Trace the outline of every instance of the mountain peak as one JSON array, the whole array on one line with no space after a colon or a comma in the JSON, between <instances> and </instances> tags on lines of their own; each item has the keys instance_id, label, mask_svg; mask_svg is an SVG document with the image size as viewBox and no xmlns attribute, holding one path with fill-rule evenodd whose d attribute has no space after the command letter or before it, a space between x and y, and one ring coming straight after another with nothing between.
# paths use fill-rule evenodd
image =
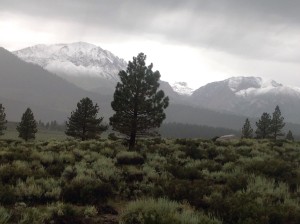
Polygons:
<instances>
[{"instance_id":1,"label":"mountain peak","mask_svg":"<svg viewBox=\"0 0 300 224\"><path fill-rule=\"evenodd\" d=\"M224 80L227 84L228 82L228 86L234 93L238 92L242 90L252 89L267 88L271 88L282 87L282 84L280 84L273 80L264 79L260 77L256 77L252 76L247 77L241 76L237 76L239 77L232 77L228 79Z\"/></svg>"},{"instance_id":2,"label":"mountain peak","mask_svg":"<svg viewBox=\"0 0 300 224\"><path fill-rule=\"evenodd\" d=\"M174 82L172 85L173 90L179 94L180 95L192 95L192 94L194 90L188 86L189 85L185 82Z\"/></svg>"},{"instance_id":3,"label":"mountain peak","mask_svg":"<svg viewBox=\"0 0 300 224\"><path fill-rule=\"evenodd\" d=\"M85 77L85 76L101 78L108 80L118 80L118 72L126 68L127 64L124 60L117 57L110 52L90 43L82 42L73 42L75 43L63 44L65 43L47 45L41 44L26 48L13 52L16 55L24 61L39 65L45 69L62 77L68 76Z\"/></svg>"}]
</instances>

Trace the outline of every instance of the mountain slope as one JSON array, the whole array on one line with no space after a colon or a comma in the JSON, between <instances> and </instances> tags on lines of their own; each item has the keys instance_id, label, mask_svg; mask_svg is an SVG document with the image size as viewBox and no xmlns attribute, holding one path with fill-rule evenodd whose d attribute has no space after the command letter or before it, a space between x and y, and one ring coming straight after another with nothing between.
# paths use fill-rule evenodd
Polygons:
<instances>
[{"instance_id":1,"label":"mountain slope","mask_svg":"<svg viewBox=\"0 0 300 224\"><path fill-rule=\"evenodd\" d=\"M110 104L112 100L112 96L106 96L86 91L47 71L37 65L24 62L14 55L2 48L0 50L0 75L1 79L0 86L0 95L6 102L4 106L9 110L8 116L9 120L20 117L23 111L24 107L28 106L32 107L39 108L39 112L33 111L36 115L37 119L41 119L44 121L56 119L59 121L65 121L70 112L76 108L76 103L82 98L87 96L99 104L101 115L107 120L112 114L112 110ZM181 122L195 124L201 124L201 120L206 125L226 127L231 119L224 119L219 114L205 109L202 113L201 109L197 109L181 104L177 104L172 102L167 111L167 120L170 122ZM166 95L173 96L177 96L168 83L161 81L161 87L166 90ZM243 119L233 115L232 117L239 122L233 122L236 128ZM9 108L16 108L17 115L12 116L13 109ZM15 105L23 105L20 109Z\"/></svg>"},{"instance_id":2,"label":"mountain slope","mask_svg":"<svg viewBox=\"0 0 300 224\"><path fill-rule=\"evenodd\" d=\"M3 48L0 48L0 94L1 98L6 100L9 105L4 105L8 110L19 102L21 104L30 106L34 106L41 111L37 118L38 119L47 117L50 120L57 119L60 121L66 120L67 115L76 107L76 103L82 98L87 96L90 97L97 102L101 102L100 107L104 104L108 104L103 108L109 108L110 99L108 99L100 95L83 90L76 86L55 75L50 73L39 66L24 62ZM8 119L13 118L14 121L17 115L8 114ZM14 111L20 115L21 111ZM56 114L59 116L54 116Z\"/></svg>"},{"instance_id":3,"label":"mountain slope","mask_svg":"<svg viewBox=\"0 0 300 224\"><path fill-rule=\"evenodd\" d=\"M118 74L120 70L126 70L127 64L124 60L117 57L110 52L95 45L83 42L75 42L77 43L65 44L43 45L37 45L13 52L17 56L24 61L38 65L42 67L46 70L59 76L83 89L105 95L113 95L116 85L119 80ZM170 98L174 102L182 101L182 97L176 92L173 89L167 82L161 81L161 87Z\"/></svg>"},{"instance_id":4,"label":"mountain slope","mask_svg":"<svg viewBox=\"0 0 300 224\"><path fill-rule=\"evenodd\" d=\"M106 96L99 94L86 91L47 71L37 65L25 62L3 48L0 48L0 101L6 108L8 120L15 121L19 121L21 114L25 111L26 107L31 107L35 115L36 119L40 119L44 121L56 120L60 122L65 121L70 114L76 107L77 102L84 97L89 97L100 106L100 115L105 117L106 122L113 112L110 106L112 99L112 95ZM246 117L234 114L217 112L210 109L200 108L189 106L187 98L181 98L181 103L177 103L172 101L166 112L167 117L166 122L170 122L183 123L197 125L204 125L212 127L220 127L238 130L241 128ZM177 96L169 84L162 81L160 86L165 90L167 95L175 97ZM234 86L235 90L231 90L232 86L228 87L225 91L229 91L231 95L242 98L244 98L237 93L245 89ZM289 125L296 136L300 132L299 125ZM283 86L273 87L276 88L283 88ZM252 88L253 84L247 89ZM193 93L192 97L196 97ZM252 119L253 123L256 120Z\"/></svg>"},{"instance_id":5,"label":"mountain slope","mask_svg":"<svg viewBox=\"0 0 300 224\"><path fill-rule=\"evenodd\" d=\"M124 60L117 57L110 52L95 45L83 42L75 42L77 43L65 44L43 45L37 45L13 52L16 55L24 61L39 65L45 69L67 80L80 87L88 90L101 87L105 88L106 86L113 88L118 79L117 75L119 71L126 68L127 64ZM109 88L105 89L109 91Z\"/></svg>"},{"instance_id":6,"label":"mountain slope","mask_svg":"<svg viewBox=\"0 0 300 224\"><path fill-rule=\"evenodd\" d=\"M194 91L190 99L195 105L219 111L225 111L252 117L259 117L264 112L272 113L276 105L279 105L287 121L300 123L300 118L298 115L300 112L300 93L299 89L282 85L272 80L267 80L257 77L234 77L222 81L210 83Z\"/></svg>"}]
</instances>

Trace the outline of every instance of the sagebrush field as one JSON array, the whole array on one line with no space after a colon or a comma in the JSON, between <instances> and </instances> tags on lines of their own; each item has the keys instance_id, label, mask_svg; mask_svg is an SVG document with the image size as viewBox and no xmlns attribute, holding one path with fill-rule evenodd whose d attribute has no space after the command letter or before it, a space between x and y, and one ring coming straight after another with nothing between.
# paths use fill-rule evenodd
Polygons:
<instances>
[{"instance_id":1,"label":"sagebrush field","mask_svg":"<svg viewBox=\"0 0 300 224\"><path fill-rule=\"evenodd\" d=\"M300 179L300 144L286 141L252 140L239 140L227 142L214 142L210 140L162 139L140 140L136 147L137 151L128 151L121 140L93 140L89 141L63 140L26 142L15 140L0 140L0 223L73 223L97 223L152 224L156 223L167 224L204 224L234 223L245 224L261 223L296 224L300 223L300 193L299 189Z\"/></svg>"}]
</instances>

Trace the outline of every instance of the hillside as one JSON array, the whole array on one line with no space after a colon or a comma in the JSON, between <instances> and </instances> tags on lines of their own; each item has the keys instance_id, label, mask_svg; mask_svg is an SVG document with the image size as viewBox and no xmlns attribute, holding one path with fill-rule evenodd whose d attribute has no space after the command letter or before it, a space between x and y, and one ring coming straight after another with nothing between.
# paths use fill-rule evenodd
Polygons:
<instances>
[{"instance_id":1,"label":"hillside","mask_svg":"<svg viewBox=\"0 0 300 224\"><path fill-rule=\"evenodd\" d=\"M287 121L294 123L300 123L300 118L298 115L300 111L300 93L299 88L282 85L273 80L266 80L259 77L233 77L228 79L216 82L210 83L194 91L190 99L195 105L218 111L224 111L235 114L253 117L259 117L264 112L272 113L277 104L279 105Z\"/></svg>"},{"instance_id":2,"label":"hillside","mask_svg":"<svg viewBox=\"0 0 300 224\"><path fill-rule=\"evenodd\" d=\"M37 45L13 52L16 55L24 61L39 65L49 72L56 74L61 77L78 86L87 90L90 90L101 87L102 93L111 92L118 80L118 72L121 70L126 69L127 63L110 52L92 44L81 42L75 42L77 43L66 44L42 45Z\"/></svg>"},{"instance_id":3,"label":"hillside","mask_svg":"<svg viewBox=\"0 0 300 224\"><path fill-rule=\"evenodd\" d=\"M34 64L24 62L14 55L2 48L0 50L0 75L1 79L0 86L0 96L1 103L5 106L7 113L7 119L11 121L19 121L20 117L27 107L31 107L35 115L37 120L47 121L56 120L59 122L65 121L70 114L75 108L78 101L84 97L89 97L100 106L100 115L104 116L106 123L112 114L110 103L113 99L111 95L103 95L86 91L53 74ZM182 99L178 100L183 104L176 104L172 99L177 96L168 83L160 82L165 91L171 97L171 104L167 111L167 122L178 122L194 124L198 124L216 127L235 128L240 126L245 118L232 115L224 115L205 109L196 109L184 104L186 102Z\"/></svg>"},{"instance_id":4,"label":"hillside","mask_svg":"<svg viewBox=\"0 0 300 224\"><path fill-rule=\"evenodd\" d=\"M78 87L55 75L50 73L39 66L29 63L23 61L3 48L0 48L0 75L1 79L0 86L0 95L3 103L7 110L7 116L8 120L16 121L19 120L26 107L33 107L36 118L45 121L56 120L60 122L64 122L74 108L79 100L84 97L89 97L97 102L101 102L101 108L105 108L102 112L107 114L110 110L109 106L111 98L86 91Z\"/></svg>"}]
</instances>

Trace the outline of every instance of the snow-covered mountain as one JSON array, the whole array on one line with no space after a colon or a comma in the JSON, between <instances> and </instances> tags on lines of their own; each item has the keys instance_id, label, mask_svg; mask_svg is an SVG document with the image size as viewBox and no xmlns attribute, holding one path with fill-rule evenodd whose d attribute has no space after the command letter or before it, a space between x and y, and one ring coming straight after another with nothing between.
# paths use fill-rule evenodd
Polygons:
<instances>
[{"instance_id":1,"label":"snow-covered mountain","mask_svg":"<svg viewBox=\"0 0 300 224\"><path fill-rule=\"evenodd\" d=\"M48 71L55 74L80 87L87 90L103 94L112 95L115 89L115 85L119 79L118 74L120 70L126 70L127 64L124 60L114 55L110 52L101 48L101 47L88 43L82 42L77 42L69 44L60 44L46 45L42 44L29 47L13 52L17 56L21 59L27 62L39 65ZM178 82L170 89L165 83L161 83L161 87L168 87L163 90L167 91L171 95L176 97L177 92L181 95L191 95L192 91L184 82Z\"/></svg>"},{"instance_id":2,"label":"snow-covered mountain","mask_svg":"<svg viewBox=\"0 0 300 224\"><path fill-rule=\"evenodd\" d=\"M191 88L190 88L186 82L176 82L171 85L171 86L175 92L176 92L180 95L184 95L188 96L192 95L192 94L194 90Z\"/></svg>"},{"instance_id":3,"label":"snow-covered mountain","mask_svg":"<svg viewBox=\"0 0 300 224\"><path fill-rule=\"evenodd\" d=\"M199 106L220 111L225 111L253 117L258 117L264 112L273 112L276 105L279 105L285 115L287 120L300 122L300 119L298 115L300 111L300 89L296 87L285 86L276 82L277 81L263 79L259 77L234 77L221 81L210 83L194 91L191 97L191 102Z\"/></svg>"},{"instance_id":4,"label":"snow-covered mountain","mask_svg":"<svg viewBox=\"0 0 300 224\"><path fill-rule=\"evenodd\" d=\"M122 59L114 55L110 52L95 45L83 42L75 42L77 43L65 44L41 45L37 45L13 52L16 55L24 61L39 65L45 69L83 88L88 90L101 87L105 88L114 86L118 79L118 72L121 70L126 69L127 63Z\"/></svg>"},{"instance_id":5,"label":"snow-covered mountain","mask_svg":"<svg viewBox=\"0 0 300 224\"><path fill-rule=\"evenodd\" d=\"M174 103L188 105L192 105L196 107L202 107L219 111L224 111L232 113L254 117L258 117L264 112L272 112L277 104L279 105L286 116L287 120L300 123L300 88L285 86L272 80L266 80L259 77L233 77L222 81L213 82L201 87L195 91L189 87L185 82L177 82L172 85L166 82L161 82L161 87ZM126 69L127 63L110 52L92 44L81 42L67 44L37 45L13 52L17 56L24 61L36 64L78 86L87 90L103 94L112 95L118 80L118 71Z\"/></svg>"}]
</instances>

